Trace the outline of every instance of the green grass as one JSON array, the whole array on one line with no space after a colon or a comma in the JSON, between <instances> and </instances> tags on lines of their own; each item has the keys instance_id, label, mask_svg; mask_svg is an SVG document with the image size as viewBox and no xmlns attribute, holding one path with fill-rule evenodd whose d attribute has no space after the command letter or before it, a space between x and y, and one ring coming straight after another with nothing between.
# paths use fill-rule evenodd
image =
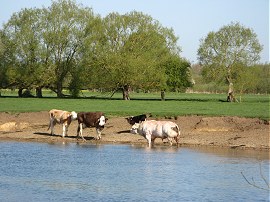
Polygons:
<instances>
[{"instance_id":1,"label":"green grass","mask_svg":"<svg viewBox=\"0 0 270 202\"><path fill-rule=\"evenodd\" d=\"M166 93L166 101L160 101L160 93L131 93L131 99L134 100L127 101L121 100L121 93L114 94L113 99L107 99L110 97L110 93L105 94L88 92L83 93L88 98L74 99L67 98L63 99L59 99L52 96L49 96L45 98L19 98L12 96L8 96L0 97L0 111L14 113L20 112L43 111L47 111L54 108L72 111L102 111L111 116L121 116L134 115L142 113L151 113L155 116L167 116L190 115L223 116L255 117L269 120L269 95L243 95L241 98L242 102L230 103L224 102L226 98L226 94L195 94L173 93Z\"/></svg>"}]
</instances>

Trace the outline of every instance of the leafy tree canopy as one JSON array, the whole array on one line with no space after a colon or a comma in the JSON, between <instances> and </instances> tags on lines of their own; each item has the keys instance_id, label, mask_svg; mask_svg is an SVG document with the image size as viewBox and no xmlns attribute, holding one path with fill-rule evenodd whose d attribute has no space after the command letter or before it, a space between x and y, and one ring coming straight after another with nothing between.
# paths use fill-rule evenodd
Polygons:
<instances>
[{"instance_id":1,"label":"leafy tree canopy","mask_svg":"<svg viewBox=\"0 0 270 202\"><path fill-rule=\"evenodd\" d=\"M188 68L181 68L189 66L180 57L181 48L177 44L177 38L172 29L164 27L150 16L135 11L121 15L117 13L111 13L104 18L93 13L92 9L78 4L72 0L56 0L48 8L36 9L24 9L12 15L1 31L0 49L1 69L1 88L14 87L19 88L19 95L23 94L21 89L36 89L38 96L42 96L42 88L49 88L57 93L58 98L63 96L63 88L68 88L74 97L78 96L80 89L85 88L98 88L106 90L113 90L122 89L127 100L129 87L144 89L165 89L169 85L178 85L167 89L174 89L188 86L183 81L188 79ZM164 64L172 59L171 58L176 58L172 66ZM172 82L172 78L183 77L181 82Z\"/></svg>"},{"instance_id":2,"label":"leafy tree canopy","mask_svg":"<svg viewBox=\"0 0 270 202\"><path fill-rule=\"evenodd\" d=\"M262 49L262 45L258 42L257 36L252 29L244 27L237 22L224 26L216 32L210 32L206 38L201 39L200 44L198 51L198 58L201 64L204 68L204 76L209 80L214 80L219 82L224 81L228 83L229 87L228 93L233 93L232 87L233 83L237 82L239 75L238 66L249 66L255 64L260 58L260 53Z\"/></svg>"}]
</instances>

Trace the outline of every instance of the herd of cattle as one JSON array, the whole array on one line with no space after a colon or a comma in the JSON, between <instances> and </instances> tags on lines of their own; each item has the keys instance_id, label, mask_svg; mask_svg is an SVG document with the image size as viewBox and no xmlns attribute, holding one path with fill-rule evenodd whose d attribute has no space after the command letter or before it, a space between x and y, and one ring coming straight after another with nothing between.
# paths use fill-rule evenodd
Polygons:
<instances>
[{"instance_id":1,"label":"herd of cattle","mask_svg":"<svg viewBox=\"0 0 270 202\"><path fill-rule=\"evenodd\" d=\"M103 130L106 123L108 119L105 116L103 112L81 112L77 113L73 111L72 112L54 109L49 111L50 121L48 130L51 129L51 135L54 135L54 126L57 124L62 124L63 130L62 137L65 137L67 134L69 126L73 120L78 120L77 136L77 140L80 136L85 142L85 139L82 134L83 129L92 127L96 129L97 136L96 137L97 140L101 139L101 131ZM149 148L153 144L155 139L158 138L164 139L168 139L171 146L173 138L178 146L180 135L180 129L176 123L170 121L166 121L146 120L147 116L144 114L141 115L128 117L126 119L131 126L130 132L134 134L139 134L146 138L148 142Z\"/></svg>"}]
</instances>

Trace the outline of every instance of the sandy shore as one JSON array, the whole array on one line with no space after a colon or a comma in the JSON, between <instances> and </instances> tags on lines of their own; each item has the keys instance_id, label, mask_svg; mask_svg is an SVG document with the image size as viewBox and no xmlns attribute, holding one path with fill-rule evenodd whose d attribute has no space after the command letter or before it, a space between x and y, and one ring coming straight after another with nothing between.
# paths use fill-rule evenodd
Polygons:
<instances>
[{"instance_id":1,"label":"sandy shore","mask_svg":"<svg viewBox=\"0 0 270 202\"><path fill-rule=\"evenodd\" d=\"M265 121L258 119L231 117L214 117L192 116L181 116L171 119L166 119L177 123L181 129L180 145L213 146L222 147L239 148L265 150L269 150L269 121ZM51 136L47 130L49 121L48 112L32 112L30 113L22 113L18 114L0 113L0 141L12 140L17 141L53 142L72 142L83 141L76 138L77 125L77 121L72 122L68 132L69 137L61 138L62 128L60 125L56 125L55 132L57 135ZM101 143L141 144L147 145L147 141L142 136L129 133L130 126L124 118L126 117L108 117L109 119L104 130L102 132L102 138ZM96 135L95 130L87 128L83 132L84 136L88 142L97 142L93 139ZM157 144L167 144L158 139L154 143Z\"/></svg>"}]
</instances>

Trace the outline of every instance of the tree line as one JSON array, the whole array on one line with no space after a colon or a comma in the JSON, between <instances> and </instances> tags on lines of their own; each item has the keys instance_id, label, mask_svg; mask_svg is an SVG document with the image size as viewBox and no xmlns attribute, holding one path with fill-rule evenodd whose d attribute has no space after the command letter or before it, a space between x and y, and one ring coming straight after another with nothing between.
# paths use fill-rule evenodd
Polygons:
<instances>
[{"instance_id":1,"label":"tree line","mask_svg":"<svg viewBox=\"0 0 270 202\"><path fill-rule=\"evenodd\" d=\"M246 94L269 94L270 90L270 64L256 64L248 67L242 65L237 66L234 70L233 79L234 86L233 87L237 95ZM192 73L192 77L196 83L193 86L190 90L192 92L203 92L222 93L226 93L228 90L228 84L225 77L220 77L219 79L215 78L208 72L206 68L205 68L199 64L193 64L191 68Z\"/></svg>"},{"instance_id":2,"label":"tree line","mask_svg":"<svg viewBox=\"0 0 270 202\"><path fill-rule=\"evenodd\" d=\"M129 89L140 89L146 91L152 90L167 91L184 91L195 83L191 73L191 63L180 56L181 48L177 44L178 38L174 33L173 29L163 27L159 22L148 15L135 11L122 15L113 12L103 18L99 15L94 13L92 9L78 4L72 0L56 0L49 7L24 9L12 15L8 22L4 24L0 32L0 88L14 88L19 89L17 94L21 97L24 89L36 89L36 97L42 97L42 88L50 89L56 93L58 98L64 96L63 89L67 88L73 97L78 97L81 89L97 89L114 92L120 89L123 93L123 99L129 100ZM259 43L256 35L252 29L246 28L238 23L233 23L223 27L217 32L210 32L205 38L201 39L198 54L199 63L203 70L201 74L205 82L225 83L229 86L228 94L233 92L232 84L245 93L250 83L248 78L254 75L252 67L257 64L262 47ZM263 69L263 73L270 69L267 63L259 72ZM268 82L269 76L264 83Z\"/></svg>"},{"instance_id":3,"label":"tree line","mask_svg":"<svg viewBox=\"0 0 270 202\"><path fill-rule=\"evenodd\" d=\"M42 97L42 88L48 88L55 92L58 97L64 97L63 89L67 87L73 97L77 97L81 89L99 89L112 91L123 90L123 99L129 99L129 88L148 90L152 89L167 90L178 90L191 86L190 63L179 55L181 49L177 44L177 38L172 30L164 27L150 16L134 11L123 15L111 13L103 19L90 8L84 7L71 0L53 1L50 7L39 9L24 9L12 15L1 31L1 88L19 88L18 96L22 96L22 89L36 89L37 97Z\"/></svg>"}]
</instances>

